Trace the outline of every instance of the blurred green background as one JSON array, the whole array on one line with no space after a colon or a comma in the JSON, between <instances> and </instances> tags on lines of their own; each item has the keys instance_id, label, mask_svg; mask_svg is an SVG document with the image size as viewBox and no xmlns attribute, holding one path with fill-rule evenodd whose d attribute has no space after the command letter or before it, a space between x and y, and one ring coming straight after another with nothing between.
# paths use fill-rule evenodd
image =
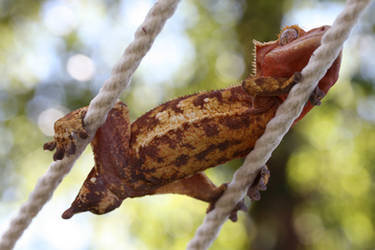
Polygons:
<instances>
[{"instance_id":1,"label":"blurred green background","mask_svg":"<svg viewBox=\"0 0 375 250\"><path fill-rule=\"evenodd\" d=\"M374 249L375 243L375 128L375 5L373 1L345 45L339 81L324 100L322 106L315 109L290 131L270 160L271 179L267 191L262 193L262 200L252 204L248 214L241 213L238 223L226 222L211 249ZM0 0L0 234L4 231L21 204L25 201L37 180L47 170L53 154L42 150L43 143L51 140L53 122L67 112L88 104L110 73L111 68L116 62L154 1L96 0ZM174 16L170 19L136 72L131 85L121 97L129 105L133 119L166 100L202 90L218 89L238 83L251 73L252 51L252 39L263 41L275 40L280 28L286 25L297 24L306 29L331 23L343 8L344 1L264 0L245 1L183 0ZM180 195L163 195L126 200L120 208L106 215L98 216L88 213L79 214L69 220L64 220L59 216L69 206L93 164L92 154L89 147L58 188L53 198L43 209L17 244L15 249L184 249L203 219L207 204ZM228 181L243 160L235 160L206 172L217 184Z\"/></svg>"}]
</instances>

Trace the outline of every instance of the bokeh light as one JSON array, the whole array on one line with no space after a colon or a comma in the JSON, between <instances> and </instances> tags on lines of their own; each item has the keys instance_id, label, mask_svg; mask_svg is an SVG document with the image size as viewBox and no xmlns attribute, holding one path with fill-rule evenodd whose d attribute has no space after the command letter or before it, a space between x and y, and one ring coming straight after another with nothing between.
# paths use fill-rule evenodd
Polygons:
<instances>
[{"instance_id":1,"label":"bokeh light","mask_svg":"<svg viewBox=\"0 0 375 250\"><path fill-rule=\"evenodd\" d=\"M45 6L43 14L43 19L44 23L49 30L55 35L60 36L67 35L75 29L77 25L76 15L73 13L72 9L68 6L66 1L62 1L56 0L58 1L49 1Z\"/></svg>"},{"instance_id":2,"label":"bokeh light","mask_svg":"<svg viewBox=\"0 0 375 250\"><path fill-rule=\"evenodd\" d=\"M80 54L77 54L72 56L68 59L67 66L67 71L71 77L79 81L86 81L90 80L93 76L95 72L95 67L93 62L92 59L84 55Z\"/></svg>"},{"instance_id":3,"label":"bokeh light","mask_svg":"<svg viewBox=\"0 0 375 250\"><path fill-rule=\"evenodd\" d=\"M47 136L53 136L54 134L54 130L53 126L54 122L63 116L64 114L62 110L54 108L49 108L40 113L39 117L38 118L38 125L41 131Z\"/></svg>"}]
</instances>

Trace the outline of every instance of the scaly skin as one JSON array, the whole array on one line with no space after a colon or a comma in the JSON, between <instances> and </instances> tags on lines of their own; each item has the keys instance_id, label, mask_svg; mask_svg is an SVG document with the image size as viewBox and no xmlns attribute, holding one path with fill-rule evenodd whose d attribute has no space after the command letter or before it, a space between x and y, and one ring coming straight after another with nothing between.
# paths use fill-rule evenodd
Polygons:
<instances>
[{"instance_id":1,"label":"scaly skin","mask_svg":"<svg viewBox=\"0 0 375 250\"><path fill-rule=\"evenodd\" d=\"M71 207L63 214L63 218L69 218L76 213L86 211L101 214L108 212L119 206L124 198L137 197L151 194L174 193L184 194L210 203L212 208L227 186L216 187L201 171L216 166L234 158L246 156L253 148L258 138L262 135L269 120L273 118L278 107L286 97L291 87L299 81L301 76L299 73L307 63L312 53L320 44L321 37L329 26L324 26L306 32L296 25L284 28L276 41L264 43L255 42L256 55L255 64L255 75L244 80L241 85L214 91L200 93L171 100L151 110L132 123L129 122L128 110L125 104L119 103L111 110L105 123L98 130L92 143L95 159L95 166L89 174ZM72 112L55 123L55 134L54 141L45 144L45 149L53 150L56 146L55 161L75 152L76 137L87 137L83 122L87 107ZM320 104L320 100L337 80L340 63L340 55L322 80L298 120L302 118L315 104ZM269 171L264 167L256 184L249 189L248 195L254 199L259 199L259 190L264 190L269 177ZM235 220L235 213L231 218Z\"/></svg>"}]
</instances>

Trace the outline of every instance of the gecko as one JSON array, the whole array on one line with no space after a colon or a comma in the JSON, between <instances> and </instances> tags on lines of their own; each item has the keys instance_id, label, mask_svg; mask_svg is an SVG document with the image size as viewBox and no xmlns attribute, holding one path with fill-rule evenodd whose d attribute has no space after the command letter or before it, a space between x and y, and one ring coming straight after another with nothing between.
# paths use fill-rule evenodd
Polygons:
<instances>
[{"instance_id":1,"label":"gecko","mask_svg":"<svg viewBox=\"0 0 375 250\"><path fill-rule=\"evenodd\" d=\"M213 209L215 203L227 188L227 183L217 187L204 173L205 169L217 166L232 159L246 156L253 148L257 140L264 132L267 124L274 116L278 107L286 98L291 88L301 80L301 70L305 67L314 51L320 44L321 38L330 26L323 26L306 31L295 24L282 29L276 40L267 42L254 41L254 72L240 84L223 89L197 93L171 100L154 108L131 123L128 108L123 102L117 102L108 114L105 122L97 131L91 145L94 153L95 165L85 180L78 194L70 207L63 213L62 218L67 219L80 212L89 211L95 214L103 214L111 211L120 206L124 199L165 193L183 194L210 203L208 211ZM54 127L55 133L53 141L44 144L44 150L56 150L53 156L54 160L60 160L75 153L77 138L88 138L83 119L89 107L85 106L70 113L55 122ZM311 95L296 122L306 115L314 106L319 105L321 100L338 79L341 57L341 52ZM265 165L259 172L253 184L248 190L248 196L255 201L260 198L259 190L265 190L270 174ZM244 208L239 203L229 216L234 222L237 218L237 211Z\"/></svg>"}]
</instances>

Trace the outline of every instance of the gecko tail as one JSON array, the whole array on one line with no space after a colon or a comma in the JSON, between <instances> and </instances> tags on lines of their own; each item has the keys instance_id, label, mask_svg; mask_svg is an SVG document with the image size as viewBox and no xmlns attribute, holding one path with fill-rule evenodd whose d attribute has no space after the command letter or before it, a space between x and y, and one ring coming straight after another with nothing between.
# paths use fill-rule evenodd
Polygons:
<instances>
[{"instance_id":1,"label":"gecko tail","mask_svg":"<svg viewBox=\"0 0 375 250\"><path fill-rule=\"evenodd\" d=\"M89 211L95 214L103 214L109 212L113 210L121 205L123 199L121 199L108 189L102 177L98 175L95 166L89 174L86 179L77 196L71 205L71 207L65 211L62 215L62 219L67 219L71 218L74 214L82 212Z\"/></svg>"}]
</instances>

